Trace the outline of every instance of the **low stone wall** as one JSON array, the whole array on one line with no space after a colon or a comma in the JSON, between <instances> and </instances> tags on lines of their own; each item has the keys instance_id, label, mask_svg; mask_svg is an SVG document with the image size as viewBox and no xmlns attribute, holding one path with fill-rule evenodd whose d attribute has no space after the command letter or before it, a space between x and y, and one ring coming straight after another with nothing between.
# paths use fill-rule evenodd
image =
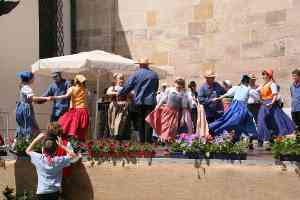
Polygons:
<instances>
[{"instance_id":1,"label":"low stone wall","mask_svg":"<svg viewBox=\"0 0 300 200\"><path fill-rule=\"evenodd\" d=\"M215 163L205 167L205 176L200 169L200 180L197 176L197 171L193 165L193 161L189 161L169 159L162 162L158 159L153 161L152 166L147 166L147 162L140 162L138 165L114 166L111 163L93 167L89 167L90 163L86 162L74 166L73 175L66 180L65 187L67 199L76 200L89 200L93 199L110 200L133 200L137 199L142 200L172 200L176 199L185 200L205 199L224 200L237 200L241 199L246 200L260 200L277 199L284 200L299 199L300 193L300 178L292 167L283 172L281 167L268 164L256 164L252 165L242 164L235 164ZM36 174L34 168L29 161L21 161L6 161L6 169L0 168L0 189L2 189L7 185L16 189L19 194L25 190L30 191L35 191L36 187Z\"/></svg>"}]
</instances>

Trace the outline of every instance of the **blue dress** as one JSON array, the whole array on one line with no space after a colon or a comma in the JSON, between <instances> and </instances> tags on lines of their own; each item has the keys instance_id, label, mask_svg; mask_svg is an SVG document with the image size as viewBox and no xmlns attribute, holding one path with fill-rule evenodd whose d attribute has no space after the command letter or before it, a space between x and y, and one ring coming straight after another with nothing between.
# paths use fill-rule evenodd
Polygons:
<instances>
[{"instance_id":1,"label":"blue dress","mask_svg":"<svg viewBox=\"0 0 300 200\"><path fill-rule=\"evenodd\" d=\"M295 129L295 125L291 119L288 116L280 107L276 102L270 109L266 106L272 102L273 94L277 94L279 91L278 92L278 87L274 82L270 82L270 84L266 84L260 88L261 97L263 98L263 103L260 108L258 115L258 125L257 123L258 131L258 138L263 141L267 141L271 139L273 135L274 136L282 136L286 135L291 134L293 133Z\"/></svg>"},{"instance_id":2,"label":"blue dress","mask_svg":"<svg viewBox=\"0 0 300 200\"><path fill-rule=\"evenodd\" d=\"M229 90L226 94L226 96L234 96L233 101L230 106L228 110L223 114L221 118L209 124L209 129L213 134L218 135L222 134L227 131L235 130L235 137L238 139L241 135L243 133L254 138L257 134L257 132L253 117L253 116L249 111L247 107L247 101L249 94L250 88L241 84L240 86L236 86Z\"/></svg>"},{"instance_id":3,"label":"blue dress","mask_svg":"<svg viewBox=\"0 0 300 200\"><path fill-rule=\"evenodd\" d=\"M33 106L29 98L33 96L33 92L31 88L27 85L23 85L20 91L20 99L18 103L17 101L16 112L16 119L17 125L16 134L16 138L21 139L19 138L24 138L28 139L32 137L33 136L33 132L36 128L38 131L38 128L35 117Z\"/></svg>"},{"instance_id":4,"label":"blue dress","mask_svg":"<svg viewBox=\"0 0 300 200\"><path fill-rule=\"evenodd\" d=\"M270 108L269 109L266 105L272 102L272 100L264 100L262 105L260 108L258 115L258 131L259 135L258 138L262 141L266 141L270 140L272 136L283 136L294 133L295 128L295 124L282 109L276 103Z\"/></svg>"}]
</instances>

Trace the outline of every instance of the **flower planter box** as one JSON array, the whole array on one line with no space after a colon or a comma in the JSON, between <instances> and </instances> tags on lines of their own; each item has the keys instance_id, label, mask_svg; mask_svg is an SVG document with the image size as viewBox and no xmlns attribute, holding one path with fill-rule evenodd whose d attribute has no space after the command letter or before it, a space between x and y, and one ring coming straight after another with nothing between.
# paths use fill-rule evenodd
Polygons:
<instances>
[{"instance_id":1,"label":"flower planter box","mask_svg":"<svg viewBox=\"0 0 300 200\"><path fill-rule=\"evenodd\" d=\"M201 154L197 153L188 153L184 154L181 152L171 152L170 155L171 158L175 158L186 159L203 159L204 157L204 155L200 153Z\"/></svg>"},{"instance_id":2,"label":"flower planter box","mask_svg":"<svg viewBox=\"0 0 300 200\"><path fill-rule=\"evenodd\" d=\"M155 152L142 152L143 157L146 158L151 158L155 157Z\"/></svg>"},{"instance_id":3,"label":"flower planter box","mask_svg":"<svg viewBox=\"0 0 300 200\"><path fill-rule=\"evenodd\" d=\"M0 151L0 156L7 156L7 152L5 151Z\"/></svg>"},{"instance_id":4,"label":"flower planter box","mask_svg":"<svg viewBox=\"0 0 300 200\"><path fill-rule=\"evenodd\" d=\"M217 153L213 153L210 155L210 159L214 159L229 160L246 160L247 158L247 154L233 154Z\"/></svg>"},{"instance_id":5,"label":"flower planter box","mask_svg":"<svg viewBox=\"0 0 300 200\"><path fill-rule=\"evenodd\" d=\"M2 148L0 148L0 156L7 156L7 152L6 149Z\"/></svg>"},{"instance_id":6,"label":"flower planter box","mask_svg":"<svg viewBox=\"0 0 300 200\"><path fill-rule=\"evenodd\" d=\"M184 152L171 152L170 155L171 158L177 158L184 159L188 158L188 156L184 154L182 153Z\"/></svg>"},{"instance_id":7,"label":"flower planter box","mask_svg":"<svg viewBox=\"0 0 300 200\"><path fill-rule=\"evenodd\" d=\"M191 159L204 159L205 158L204 154L200 153L187 153L188 158Z\"/></svg>"},{"instance_id":8,"label":"flower planter box","mask_svg":"<svg viewBox=\"0 0 300 200\"><path fill-rule=\"evenodd\" d=\"M293 161L300 162L300 155L280 155L279 158L280 161Z\"/></svg>"}]
</instances>

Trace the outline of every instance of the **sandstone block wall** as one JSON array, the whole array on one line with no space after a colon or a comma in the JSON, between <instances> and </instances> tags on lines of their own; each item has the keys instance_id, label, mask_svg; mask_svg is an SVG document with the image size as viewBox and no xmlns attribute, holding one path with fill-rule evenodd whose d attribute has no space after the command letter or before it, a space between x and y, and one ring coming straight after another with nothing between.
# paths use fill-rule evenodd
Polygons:
<instances>
[{"instance_id":1,"label":"sandstone block wall","mask_svg":"<svg viewBox=\"0 0 300 200\"><path fill-rule=\"evenodd\" d=\"M157 65L175 67L174 76L183 76L190 80L196 80L201 84L203 71L208 68L213 68L217 71L219 80L229 79L237 83L242 73L256 73L258 77L263 68L273 68L275 72L275 78L281 86L283 95L289 100L289 92L288 87L290 80L290 70L299 67L300 18L300 1L296 0L174 0L116 0L112 1L104 0L98 1L90 0L85 2L78 0L78 16L79 50L92 49L96 48L110 51L130 57L135 58L146 56L150 57Z\"/></svg>"}]
</instances>

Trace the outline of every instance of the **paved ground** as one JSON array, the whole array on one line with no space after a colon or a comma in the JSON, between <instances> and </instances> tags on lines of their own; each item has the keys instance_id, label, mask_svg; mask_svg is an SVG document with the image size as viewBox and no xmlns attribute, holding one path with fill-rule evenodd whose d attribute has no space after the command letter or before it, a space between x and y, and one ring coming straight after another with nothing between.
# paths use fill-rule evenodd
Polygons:
<instances>
[{"instance_id":1,"label":"paved ground","mask_svg":"<svg viewBox=\"0 0 300 200\"><path fill-rule=\"evenodd\" d=\"M300 193L299 185L300 183L300 178L291 167L284 172L280 166L265 164L250 165L240 164L212 164L209 166L205 166L205 175L201 169L199 180L197 170L194 166L192 160L172 159L166 159L162 161L158 160L154 160L152 166L147 166L146 162L141 162L137 165L129 165L122 168L119 163L115 168L110 162L105 164L91 168L88 162L83 165L78 165L74 170L72 176L68 178L65 189L70 197L69 200L176 200L266 200L294 200L299 199ZM36 180L35 171L32 165L29 161L9 161L6 166L6 170L0 168L0 188L4 188L7 184L13 187L17 187L18 192L23 192L26 187L28 191L34 191Z\"/></svg>"},{"instance_id":2,"label":"paved ground","mask_svg":"<svg viewBox=\"0 0 300 200\"><path fill-rule=\"evenodd\" d=\"M166 164L154 161L151 167L144 164L137 166L130 166L123 168L119 166L113 168L110 164L92 168L88 168L86 172L90 175L90 182L93 187L94 199L117 200L193 200L199 199L204 200L284 200L299 199L300 193L299 185L300 179L297 174L290 170L281 172L281 168L277 166L255 166L214 164L205 168L206 172L204 176L203 171L199 170L201 179L197 178L197 171L191 163L184 163L169 160ZM73 187L70 192L76 192L76 187ZM72 181L74 186L76 181Z\"/></svg>"}]
</instances>

